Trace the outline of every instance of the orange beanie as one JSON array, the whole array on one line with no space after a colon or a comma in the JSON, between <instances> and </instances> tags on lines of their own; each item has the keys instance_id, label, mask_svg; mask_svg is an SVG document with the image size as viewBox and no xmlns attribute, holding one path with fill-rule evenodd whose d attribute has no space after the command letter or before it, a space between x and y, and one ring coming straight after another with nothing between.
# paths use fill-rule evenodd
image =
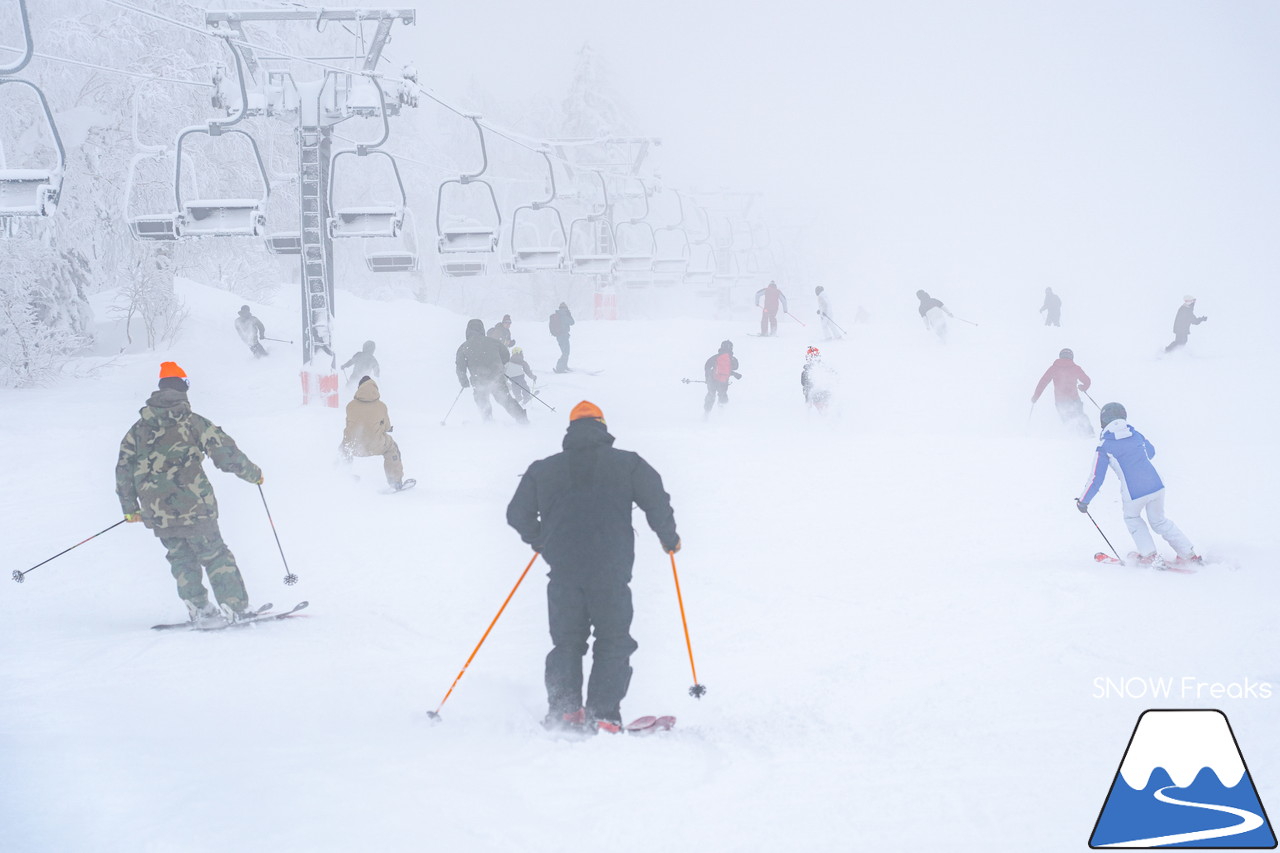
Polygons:
<instances>
[{"instance_id":1,"label":"orange beanie","mask_svg":"<svg viewBox=\"0 0 1280 853\"><path fill-rule=\"evenodd\" d=\"M175 362L169 361L161 363L159 378L186 378L188 374Z\"/></svg>"},{"instance_id":2,"label":"orange beanie","mask_svg":"<svg viewBox=\"0 0 1280 853\"><path fill-rule=\"evenodd\" d=\"M586 418L596 419L604 422L604 415L598 406L586 400L582 401L573 408L570 415L570 422Z\"/></svg>"}]
</instances>

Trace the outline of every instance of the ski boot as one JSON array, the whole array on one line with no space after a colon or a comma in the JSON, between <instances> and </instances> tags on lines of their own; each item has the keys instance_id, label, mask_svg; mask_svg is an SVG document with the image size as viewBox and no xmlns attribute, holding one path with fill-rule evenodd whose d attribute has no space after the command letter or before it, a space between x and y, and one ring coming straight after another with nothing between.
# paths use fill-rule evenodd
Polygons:
<instances>
[{"instance_id":1,"label":"ski boot","mask_svg":"<svg viewBox=\"0 0 1280 853\"><path fill-rule=\"evenodd\" d=\"M202 605L197 605L188 600L184 602L189 612L190 621L195 624L200 625L213 622L221 618L221 613L218 607L211 602L207 601Z\"/></svg>"}]
</instances>

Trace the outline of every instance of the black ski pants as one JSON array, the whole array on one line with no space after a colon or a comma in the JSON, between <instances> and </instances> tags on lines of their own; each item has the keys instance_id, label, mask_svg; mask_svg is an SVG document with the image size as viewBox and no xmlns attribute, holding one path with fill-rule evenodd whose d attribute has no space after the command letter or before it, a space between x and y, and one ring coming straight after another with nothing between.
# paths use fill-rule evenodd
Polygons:
<instances>
[{"instance_id":1,"label":"black ski pants","mask_svg":"<svg viewBox=\"0 0 1280 853\"><path fill-rule=\"evenodd\" d=\"M589 719L621 721L620 704L627 692L632 672L628 658L639 647L629 632L633 614L631 591L627 582L622 580L595 580L588 584L552 577L547 587L549 624L553 647L546 659L545 678L550 713L557 717L584 707ZM583 660L588 648L588 637L594 632L593 657L585 707L582 699L583 677Z\"/></svg>"},{"instance_id":2,"label":"black ski pants","mask_svg":"<svg viewBox=\"0 0 1280 853\"><path fill-rule=\"evenodd\" d=\"M511 396L504 377L499 377L488 379L483 379L472 376L473 397L483 417L487 421L492 419L492 406L490 400L490 396L518 422L527 423L528 419L527 413Z\"/></svg>"},{"instance_id":3,"label":"black ski pants","mask_svg":"<svg viewBox=\"0 0 1280 853\"><path fill-rule=\"evenodd\" d=\"M704 412L709 413L712 409L717 399L721 405L726 404L728 400L727 394L728 382L720 382L713 379L708 379L706 383L707 385L707 392L704 399Z\"/></svg>"}]
</instances>

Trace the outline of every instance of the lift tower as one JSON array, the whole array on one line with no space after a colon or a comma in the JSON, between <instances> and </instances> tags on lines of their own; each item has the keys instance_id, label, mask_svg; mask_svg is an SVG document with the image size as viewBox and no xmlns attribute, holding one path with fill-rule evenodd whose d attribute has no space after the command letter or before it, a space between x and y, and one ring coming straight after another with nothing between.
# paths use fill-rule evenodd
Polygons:
<instances>
[{"instance_id":1,"label":"lift tower","mask_svg":"<svg viewBox=\"0 0 1280 853\"><path fill-rule=\"evenodd\" d=\"M253 84L245 115L263 115L296 120L296 139L298 151L299 227L296 237L278 241L272 252L299 255L301 268L302 380L304 403L319 402L331 407L338 407L338 378L333 338L334 296L333 250L329 185L331 174L333 127L353 116L397 115L402 105L417 103L406 82L399 90L385 93L381 86L361 86L375 75L379 59L396 20L412 26L417 20L414 9L281 9L206 12L206 26L229 35L242 53ZM244 36L245 23L296 22L321 29L327 22L376 23L374 34L366 41L360 26L361 53L346 57L302 57L324 73L322 77L300 81L289 71L268 68L278 56L263 48L255 49ZM382 104L370 104L367 95L371 87ZM349 71L334 66L347 61L353 66Z\"/></svg>"}]
</instances>

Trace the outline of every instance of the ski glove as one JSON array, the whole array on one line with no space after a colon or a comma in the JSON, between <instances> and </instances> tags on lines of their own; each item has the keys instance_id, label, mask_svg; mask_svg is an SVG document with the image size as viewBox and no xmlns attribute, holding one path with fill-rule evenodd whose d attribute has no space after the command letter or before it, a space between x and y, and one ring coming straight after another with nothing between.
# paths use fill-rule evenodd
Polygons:
<instances>
[{"instance_id":1,"label":"ski glove","mask_svg":"<svg viewBox=\"0 0 1280 853\"><path fill-rule=\"evenodd\" d=\"M256 485L260 486L264 483L265 477L264 475L260 475L260 476L256 481Z\"/></svg>"},{"instance_id":2,"label":"ski glove","mask_svg":"<svg viewBox=\"0 0 1280 853\"><path fill-rule=\"evenodd\" d=\"M141 517L140 513L126 513L124 516L124 521L131 523L141 522Z\"/></svg>"},{"instance_id":3,"label":"ski glove","mask_svg":"<svg viewBox=\"0 0 1280 853\"><path fill-rule=\"evenodd\" d=\"M675 545L670 551L669 553L677 553L681 550L682 544L682 540L678 539Z\"/></svg>"},{"instance_id":4,"label":"ski glove","mask_svg":"<svg viewBox=\"0 0 1280 853\"><path fill-rule=\"evenodd\" d=\"M731 374L734 378L739 379L743 378L741 374L736 372L731 373Z\"/></svg>"},{"instance_id":5,"label":"ski glove","mask_svg":"<svg viewBox=\"0 0 1280 853\"><path fill-rule=\"evenodd\" d=\"M1077 508L1079 512L1084 513L1088 513L1088 504L1084 502L1077 498L1075 502Z\"/></svg>"}]
</instances>

